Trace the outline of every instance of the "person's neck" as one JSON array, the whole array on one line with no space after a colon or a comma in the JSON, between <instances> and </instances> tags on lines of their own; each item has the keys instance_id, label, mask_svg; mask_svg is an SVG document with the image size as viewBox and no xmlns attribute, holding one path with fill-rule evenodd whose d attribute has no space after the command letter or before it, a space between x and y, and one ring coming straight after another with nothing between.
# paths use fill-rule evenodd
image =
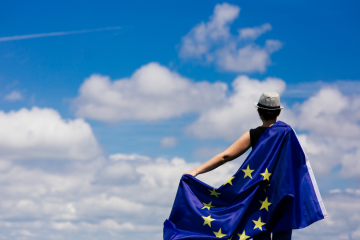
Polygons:
<instances>
[{"instance_id":1,"label":"person's neck","mask_svg":"<svg viewBox=\"0 0 360 240\"><path fill-rule=\"evenodd\" d=\"M262 121L263 123L262 127L271 127L275 122L276 124L276 120L272 120L266 121L264 120Z\"/></svg>"}]
</instances>

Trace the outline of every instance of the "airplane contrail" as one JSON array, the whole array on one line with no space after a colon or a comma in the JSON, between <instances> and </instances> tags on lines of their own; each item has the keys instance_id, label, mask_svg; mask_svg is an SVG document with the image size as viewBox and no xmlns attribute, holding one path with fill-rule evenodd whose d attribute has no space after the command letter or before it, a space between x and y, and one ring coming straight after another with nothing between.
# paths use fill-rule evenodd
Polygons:
<instances>
[{"instance_id":1,"label":"airplane contrail","mask_svg":"<svg viewBox=\"0 0 360 240\"><path fill-rule=\"evenodd\" d=\"M21 40L27 39L36 38L48 37L65 35L76 34L86 33L93 32L97 32L101 31L112 30L121 29L121 27L108 27L106 28L95 29L87 30L72 31L62 32L58 32L44 33L34 34L24 35L20 35L4 37L0 37L0 42L10 41Z\"/></svg>"}]
</instances>

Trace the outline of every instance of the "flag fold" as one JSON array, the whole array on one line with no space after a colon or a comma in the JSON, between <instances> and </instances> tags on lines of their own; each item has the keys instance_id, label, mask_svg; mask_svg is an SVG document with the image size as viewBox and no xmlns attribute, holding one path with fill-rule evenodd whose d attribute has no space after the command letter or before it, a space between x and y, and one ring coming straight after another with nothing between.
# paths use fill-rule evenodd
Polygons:
<instances>
[{"instance_id":1,"label":"flag fold","mask_svg":"<svg viewBox=\"0 0 360 240\"><path fill-rule=\"evenodd\" d=\"M326 218L327 214L323 203L309 162L301 146L293 129L284 122L278 121L264 132L256 145L237 172L219 188L215 188L204 183L190 175L184 175L181 179L170 216L164 223L164 240L196 239L216 239L220 238L234 240L245 240L253 237L264 231L276 232L286 230L303 228L319 220Z\"/></svg>"}]
</instances>

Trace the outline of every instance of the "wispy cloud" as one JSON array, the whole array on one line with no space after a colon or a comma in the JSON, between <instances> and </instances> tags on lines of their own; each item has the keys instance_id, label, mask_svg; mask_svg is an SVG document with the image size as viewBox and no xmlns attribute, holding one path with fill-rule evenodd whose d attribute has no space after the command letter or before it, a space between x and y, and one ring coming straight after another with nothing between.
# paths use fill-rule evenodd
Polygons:
<instances>
[{"instance_id":1,"label":"wispy cloud","mask_svg":"<svg viewBox=\"0 0 360 240\"><path fill-rule=\"evenodd\" d=\"M0 37L0 42L11 41L28 39L35 38L50 37L54 36L58 36L74 34L80 34L84 33L95 32L104 31L121 29L121 27L106 27L108 28L103 28L87 30L69 31L61 32L41 33L37 34L21 35L12 36L4 37Z\"/></svg>"},{"instance_id":2,"label":"wispy cloud","mask_svg":"<svg viewBox=\"0 0 360 240\"><path fill-rule=\"evenodd\" d=\"M22 94L18 91L15 90L5 96L4 99L9 101L13 101L20 100L23 98Z\"/></svg>"}]
</instances>

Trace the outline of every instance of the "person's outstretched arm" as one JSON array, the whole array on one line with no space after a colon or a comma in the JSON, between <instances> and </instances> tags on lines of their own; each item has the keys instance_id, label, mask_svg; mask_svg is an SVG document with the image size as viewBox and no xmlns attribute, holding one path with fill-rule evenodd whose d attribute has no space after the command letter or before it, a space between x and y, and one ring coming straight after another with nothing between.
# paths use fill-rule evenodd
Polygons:
<instances>
[{"instance_id":1,"label":"person's outstretched arm","mask_svg":"<svg viewBox=\"0 0 360 240\"><path fill-rule=\"evenodd\" d=\"M227 149L223 152L215 156L205 163L193 170L185 173L183 174L188 174L193 176L195 177L199 174L207 172L212 170L220 166L225 163L234 159L240 156L250 148L251 144L249 131L245 133Z\"/></svg>"}]
</instances>

